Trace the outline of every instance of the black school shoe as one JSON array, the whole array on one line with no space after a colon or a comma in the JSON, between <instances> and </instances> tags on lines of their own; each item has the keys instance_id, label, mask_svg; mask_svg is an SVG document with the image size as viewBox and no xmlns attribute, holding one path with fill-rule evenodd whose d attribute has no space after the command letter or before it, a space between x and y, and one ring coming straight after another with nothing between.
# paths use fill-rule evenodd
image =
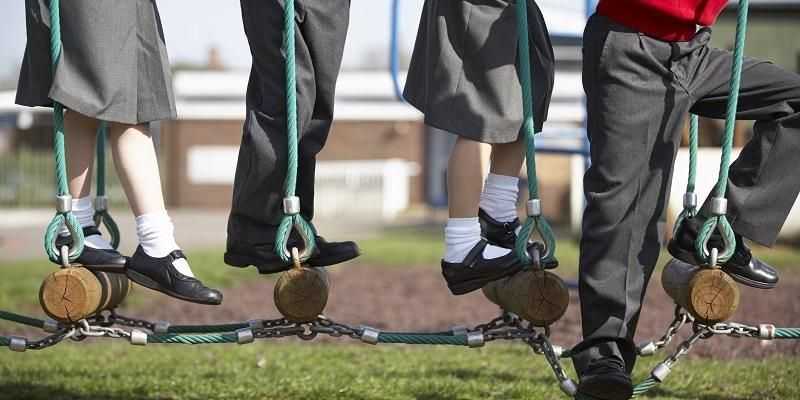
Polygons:
<instances>
[{"instance_id":1,"label":"black school shoe","mask_svg":"<svg viewBox=\"0 0 800 400\"><path fill-rule=\"evenodd\" d=\"M779 277L778 272L770 266L753 256L740 235L736 235L736 246L733 256L720 268L736 281L747 286L762 289L768 289L776 287ZM695 241L703 221L700 217L684 219L676 235L670 241L667 247L669 253L674 257L686 263L697 265L703 264L696 258ZM715 231L711 236L708 244L709 248L714 247L720 248L724 245L720 233Z\"/></svg>"},{"instance_id":2,"label":"black school shoe","mask_svg":"<svg viewBox=\"0 0 800 400\"><path fill-rule=\"evenodd\" d=\"M452 294L457 295L465 294L481 288L490 282L512 275L522 270L523 264L513 249L509 254L501 257L490 259L483 258L483 251L489 243L482 238L470 251L461 263L451 263L441 260L442 273ZM537 245L541 252L541 244L534 243L529 246L529 252ZM559 264L555 263L546 264L545 268L554 268Z\"/></svg>"},{"instance_id":3,"label":"black school shoe","mask_svg":"<svg viewBox=\"0 0 800 400\"><path fill-rule=\"evenodd\" d=\"M274 244L253 245L245 246L229 242L227 251L224 255L224 262L228 265L240 268L245 268L249 266L255 266L261 274L268 274L290 270L293 266L292 261L285 262L275 253ZM327 242L322 236L315 236L316 248L314 254L304 263L312 267L320 267L338 264L358 257L361 253L356 243L351 241L335 242Z\"/></svg>"},{"instance_id":4,"label":"black school shoe","mask_svg":"<svg viewBox=\"0 0 800 400\"><path fill-rule=\"evenodd\" d=\"M481 232L483 236L490 244L501 247L511 249L515 248L517 236L515 230L522 225L518 217L510 222L501 222L494 219L487 213L481 209L479 209L478 217L481 228Z\"/></svg>"},{"instance_id":5,"label":"black school shoe","mask_svg":"<svg viewBox=\"0 0 800 400\"><path fill-rule=\"evenodd\" d=\"M207 287L198 279L181 274L173 265L174 260L187 258L181 250L176 250L164 257L159 258L151 257L145 253L141 246L138 246L133 256L129 259L126 274L130 279L140 285L178 299L199 304L216 305L221 304L223 296L219 291Z\"/></svg>"},{"instance_id":6,"label":"black school shoe","mask_svg":"<svg viewBox=\"0 0 800 400\"><path fill-rule=\"evenodd\" d=\"M603 359L593 360L580 377L580 381L578 388L578 392L596 399L607 400L627 400L631 398L633 393L633 386L630 374L627 373L622 363L619 359L612 357L601 358Z\"/></svg>"},{"instance_id":7,"label":"black school shoe","mask_svg":"<svg viewBox=\"0 0 800 400\"><path fill-rule=\"evenodd\" d=\"M521 226L520 218L515 218L513 221L504 223L494 219L481 209L479 209L479 221L481 228L481 235L489 244L513 250L516 248L516 244L517 236L515 232L517 228ZM553 258L554 259L543 266L546 270L555 268L559 265L557 259ZM538 244L541 255L544 246ZM529 247L529 251L533 249L532 244Z\"/></svg>"},{"instance_id":8,"label":"black school shoe","mask_svg":"<svg viewBox=\"0 0 800 400\"><path fill-rule=\"evenodd\" d=\"M87 246L84 246L82 254L73 262L92 270L121 273L124 271L127 258L114 249L98 249ZM55 242L56 246L59 250L63 246L71 246L73 241L71 236L63 236L59 235ZM84 237L96 235L101 235L101 232L94 226L91 226L82 228Z\"/></svg>"}]
</instances>

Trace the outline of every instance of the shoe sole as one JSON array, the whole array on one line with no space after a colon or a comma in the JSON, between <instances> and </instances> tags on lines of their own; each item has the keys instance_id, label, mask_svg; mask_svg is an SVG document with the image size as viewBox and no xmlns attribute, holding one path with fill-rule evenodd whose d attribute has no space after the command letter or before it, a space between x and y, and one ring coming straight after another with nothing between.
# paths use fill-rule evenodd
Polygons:
<instances>
[{"instance_id":1,"label":"shoe sole","mask_svg":"<svg viewBox=\"0 0 800 400\"><path fill-rule=\"evenodd\" d=\"M154 290L174 298L181 300L198 304L211 305L218 305L222 302L210 302L181 295L166 288L144 275L135 271L128 269L126 272L126 276L134 282L149 289Z\"/></svg>"},{"instance_id":2,"label":"shoe sole","mask_svg":"<svg viewBox=\"0 0 800 400\"><path fill-rule=\"evenodd\" d=\"M731 272L723 267L721 269L735 281L741 284L758 289L771 289L776 287L777 283L765 283L753 280L732 272ZM693 265L699 265L692 252L685 251L685 250L676 246L672 240L668 244L667 249L670 255L683 262Z\"/></svg>"},{"instance_id":3,"label":"shoe sole","mask_svg":"<svg viewBox=\"0 0 800 400\"><path fill-rule=\"evenodd\" d=\"M224 262L228 265L239 268L246 268L252 266L256 267L260 274L269 274L286 271L294 266L290 263L264 263L260 258L245 255L226 252L224 255ZM311 267L324 267L339 264L350 260L360 256L359 250L354 252L340 253L336 256L331 256L323 259L317 258L313 258L307 263Z\"/></svg>"},{"instance_id":4,"label":"shoe sole","mask_svg":"<svg viewBox=\"0 0 800 400\"><path fill-rule=\"evenodd\" d=\"M609 377L601 381L599 379L595 382L582 382L579 386L579 393L601 400L627 400L631 398L633 394L633 385L631 381L615 377Z\"/></svg>"},{"instance_id":5,"label":"shoe sole","mask_svg":"<svg viewBox=\"0 0 800 400\"><path fill-rule=\"evenodd\" d=\"M461 295L469 293L482 288L482 287L491 282L513 275L522 270L522 267L514 267L501 274L491 277L469 280L453 284L448 284L449 289L453 295Z\"/></svg>"},{"instance_id":6,"label":"shoe sole","mask_svg":"<svg viewBox=\"0 0 800 400\"><path fill-rule=\"evenodd\" d=\"M264 263L261 259L245 255L226 252L224 255L224 263L230 266L240 268L246 268L252 266L256 267L260 274L269 274L286 271L292 268L292 264L283 262L277 263Z\"/></svg>"}]
</instances>

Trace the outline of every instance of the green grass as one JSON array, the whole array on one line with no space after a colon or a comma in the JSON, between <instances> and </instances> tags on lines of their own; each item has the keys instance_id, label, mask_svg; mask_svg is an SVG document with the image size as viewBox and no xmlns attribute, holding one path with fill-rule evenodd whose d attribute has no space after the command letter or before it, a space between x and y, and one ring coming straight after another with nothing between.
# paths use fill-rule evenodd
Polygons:
<instances>
[{"instance_id":1,"label":"green grass","mask_svg":"<svg viewBox=\"0 0 800 400\"><path fill-rule=\"evenodd\" d=\"M149 398L168 399L542 399L564 399L551 372L541 357L535 356L524 346L493 345L477 350L448 347L428 347L348 345L331 345L284 343L278 345L259 343L246 346L220 345L190 348L182 345L136 347L107 341L85 345L64 345L34 353L0 352L0 399L92 399L96 398L133 399ZM686 362L678 366L663 385L655 389L649 399L787 399L800 397L800 357L762 361L745 361L724 363L707 360ZM654 360L645 360L636 369L635 380L644 379ZM567 366L568 374L574 375L571 367Z\"/></svg>"}]
</instances>

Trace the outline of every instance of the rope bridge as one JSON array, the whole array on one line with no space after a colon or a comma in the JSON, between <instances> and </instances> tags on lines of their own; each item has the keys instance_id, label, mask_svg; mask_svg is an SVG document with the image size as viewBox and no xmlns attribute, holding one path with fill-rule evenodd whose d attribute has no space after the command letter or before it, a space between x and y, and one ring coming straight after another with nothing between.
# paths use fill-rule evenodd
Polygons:
<instances>
[{"instance_id":1,"label":"rope bridge","mask_svg":"<svg viewBox=\"0 0 800 400\"><path fill-rule=\"evenodd\" d=\"M69 340L83 340L89 338L107 338L124 340L134 345L161 344L178 344L193 345L234 343L242 345L262 339L296 338L310 340L322 336L345 338L369 344L449 345L476 348L495 341L521 341L549 363L562 391L575 399L590 400L577 392L577 385L564 371L560 360L572 357L572 351L553 344L549 325L564 313L561 309L542 319L541 315L503 311L502 315L486 323L472 327L461 326L438 332L385 332L369 326L350 326L333 321L313 311L308 318L291 318L276 297L276 304L286 317L277 319L254 319L242 322L204 325L175 325L161 321L154 322L117 315L114 308L125 297L128 286L105 280L109 292L125 293L109 301L115 303L82 315L75 322L68 314L64 322L27 316L0 310L0 319L44 330L48 335L37 339L15 336L0 336L0 346L19 352L44 349ZM536 174L533 109L531 84L526 1L517 1L519 47L524 119L523 123L529 190L527 217L515 246L527 270L510 279L540 279L544 282L561 282L547 298L562 294L566 289L558 277L540 270L541 263L555 260L556 238L542 213ZM287 0L285 7L285 30L287 93L288 171L285 183L284 215L276 240L276 251L282 259L295 261L296 269L290 272L305 271L299 264L312 255L315 246L313 228L300 214L300 199L295 196L297 164L297 118L294 35L294 0ZM685 326L692 331L666 358L654 367L649 377L634 387L633 398L641 396L662 382L697 342L716 336L770 340L800 339L800 328L778 327L766 324L751 326L735 323L711 322L693 316L698 314L678 305L675 310L673 321L659 340L643 343L638 348L639 357L652 356L671 343ZM699 234L696 249L701 260L707 260L711 269L724 262L733 253L733 232L725 216L725 186L730 158L746 26L748 0L741 0L740 4L731 81L731 95L726 122L726 132L719 176L712 205L713 218L708 220ZM69 266L81 253L83 245L82 231L70 210L71 199L67 191L62 106L54 103L55 121L54 127L57 183L57 213L47 230L45 248L50 260L61 265L65 276L75 273L90 280L89 272L78 272ZM98 133L98 172L95 222L106 226L115 249L119 243L119 232L107 209L104 163L106 123L102 123ZM676 225L697 213L697 197L695 193L697 140L697 116L691 116L690 173L684 207ZM51 55L54 72L60 55L59 0L49 0L51 11ZM73 237L73 247L57 249L53 244L61 223L66 223ZM326 273L316 272L310 274L295 274L294 284L305 279L327 292ZM726 240L726 248L707 250L704 243L716 228ZM286 246L292 229L296 229L304 243L303 250ZM529 242L535 232L541 236L543 243L542 253L528 251ZM519 295L509 288L508 293L495 293L486 297L507 309L502 296ZM284 284L293 284L291 277Z\"/></svg>"}]
</instances>

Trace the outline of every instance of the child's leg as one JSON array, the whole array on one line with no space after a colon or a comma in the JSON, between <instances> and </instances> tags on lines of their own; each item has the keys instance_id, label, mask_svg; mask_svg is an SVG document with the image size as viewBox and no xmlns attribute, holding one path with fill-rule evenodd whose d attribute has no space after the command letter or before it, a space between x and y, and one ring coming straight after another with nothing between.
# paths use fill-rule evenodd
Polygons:
<instances>
[{"instance_id":1,"label":"child's leg","mask_svg":"<svg viewBox=\"0 0 800 400\"><path fill-rule=\"evenodd\" d=\"M518 192L519 174L522 163L525 158L524 143L521 139L511 143L492 145L490 172L486 179L480 201L480 208L494 220L505 223L514 221L518 217L516 207Z\"/></svg>"},{"instance_id":2,"label":"child's leg","mask_svg":"<svg viewBox=\"0 0 800 400\"><path fill-rule=\"evenodd\" d=\"M482 186L483 170L481 160L481 144L458 136L450 155L447 176L449 217L445 233L446 247L444 261L450 263L460 263L481 240L481 232L478 217L478 206L480 199ZM487 245L483 252L483 258L491 259L503 256L509 253L509 249Z\"/></svg>"},{"instance_id":3,"label":"child's leg","mask_svg":"<svg viewBox=\"0 0 800 400\"><path fill-rule=\"evenodd\" d=\"M95 225L93 220L94 210L92 200L90 196L98 123L96 119L88 117L74 111L66 111L65 116L65 145L68 186L72 198L72 210L81 227L91 227ZM84 244L89 247L99 249L111 249L110 243L98 234L85 236ZM59 234L66 235L70 234L67 227L63 225Z\"/></svg>"},{"instance_id":4,"label":"child's leg","mask_svg":"<svg viewBox=\"0 0 800 400\"><path fill-rule=\"evenodd\" d=\"M136 219L137 233L142 248L148 256L156 258L165 257L173 251L179 249L173 234L174 228L171 220L166 211L163 197L157 159L148 124L135 125L111 124L110 135L113 157L120 180ZM194 276L185 258L174 260L173 264L180 273L189 276Z\"/></svg>"}]
</instances>

